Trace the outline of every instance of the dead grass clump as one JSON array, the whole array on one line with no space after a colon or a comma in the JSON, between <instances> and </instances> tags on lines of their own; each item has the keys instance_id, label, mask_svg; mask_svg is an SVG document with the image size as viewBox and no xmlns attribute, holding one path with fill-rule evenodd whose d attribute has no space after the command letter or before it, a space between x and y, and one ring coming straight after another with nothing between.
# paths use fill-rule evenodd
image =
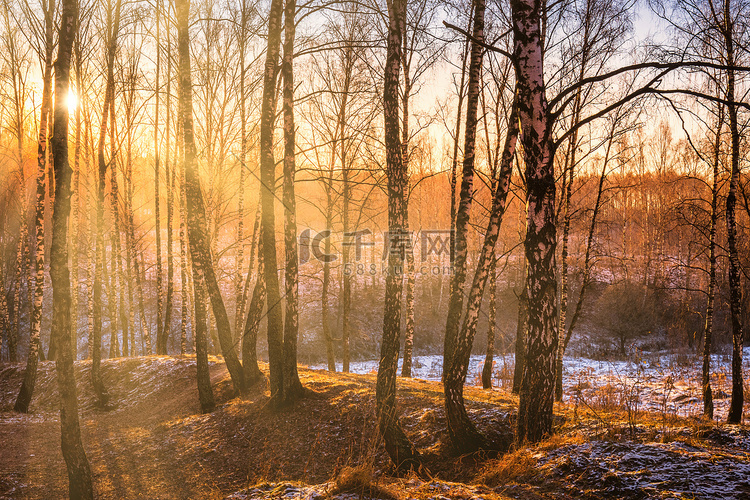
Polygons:
<instances>
[{"instance_id":1,"label":"dead grass clump","mask_svg":"<svg viewBox=\"0 0 750 500\"><path fill-rule=\"evenodd\" d=\"M548 451L571 445L581 445L588 441L587 437L580 433L576 432L571 434L554 434L547 439L541 442L536 448L540 450Z\"/></svg>"},{"instance_id":2,"label":"dead grass clump","mask_svg":"<svg viewBox=\"0 0 750 500\"><path fill-rule=\"evenodd\" d=\"M374 498L388 500L401 500L401 495L393 489L385 485L379 484L376 482L372 465L368 464L364 464L354 467L348 466L343 468L334 480L334 488L330 493L333 495L340 493L354 493L358 494L362 497Z\"/></svg>"},{"instance_id":3,"label":"dead grass clump","mask_svg":"<svg viewBox=\"0 0 750 500\"><path fill-rule=\"evenodd\" d=\"M592 397L593 406L598 409L605 410L614 410L622 408L623 396L621 389L609 383L606 385L596 388Z\"/></svg>"},{"instance_id":4,"label":"dead grass clump","mask_svg":"<svg viewBox=\"0 0 750 500\"><path fill-rule=\"evenodd\" d=\"M490 461L480 473L477 479L483 484L489 487L495 487L504 485L515 482L526 482L538 474L537 468L538 456L533 449L524 448L507 454L496 460Z\"/></svg>"}]
</instances>

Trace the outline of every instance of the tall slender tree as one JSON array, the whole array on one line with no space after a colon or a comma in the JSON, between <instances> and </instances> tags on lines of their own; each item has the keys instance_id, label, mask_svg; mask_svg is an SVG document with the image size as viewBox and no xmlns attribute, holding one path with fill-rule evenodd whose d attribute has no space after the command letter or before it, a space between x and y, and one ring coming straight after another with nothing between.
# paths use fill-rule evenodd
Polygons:
<instances>
[{"instance_id":1,"label":"tall slender tree","mask_svg":"<svg viewBox=\"0 0 750 500\"><path fill-rule=\"evenodd\" d=\"M281 40L282 20L284 9L283 0L272 0L268 17L268 36L263 81L263 90L260 121L261 213L261 228L260 233L264 264L264 277L267 301L267 330L271 396L277 404L283 402L284 396L284 346L283 339L284 329L277 271L274 204L276 183L275 169L276 165L273 152L273 136L276 113L276 89Z\"/></svg>"},{"instance_id":2,"label":"tall slender tree","mask_svg":"<svg viewBox=\"0 0 750 500\"><path fill-rule=\"evenodd\" d=\"M283 404L290 404L303 395L305 391L299 379L297 368L297 344L299 329L299 284L295 184L296 165L295 158L294 85L294 75L293 64L296 24L296 0L286 0L284 12L284 32L283 55L281 63L281 75L283 79L282 91L283 101L282 105L284 137L283 182L284 225L286 266L285 271L285 295L286 305L284 321L283 358Z\"/></svg>"},{"instance_id":3,"label":"tall slender tree","mask_svg":"<svg viewBox=\"0 0 750 500\"><path fill-rule=\"evenodd\" d=\"M172 113L172 98L171 94L172 88L172 58L167 56L166 73L166 91L164 96L166 103L165 108L165 140L166 144L165 165L165 173L167 185L167 274L166 293L164 307L164 323L162 331L165 344L169 340L171 332L174 295L174 250L173 231L174 209L174 196L176 180L176 168L177 148L175 147L173 160L170 164L169 160L171 137ZM171 19L168 11L163 15L166 33L166 48L167 54L171 54L171 25Z\"/></svg>"},{"instance_id":4,"label":"tall slender tree","mask_svg":"<svg viewBox=\"0 0 750 500\"><path fill-rule=\"evenodd\" d=\"M453 273L451 277L450 293L444 342L443 371L443 380L453 365L452 356L456 350L464 299L464 286L467 272L466 267L468 252L468 233L470 212L473 199L473 184L475 173L475 141L477 125L477 113L480 91L480 76L482 68L484 33L484 18L485 4L484 0L472 0L473 15L472 40L468 71L466 123L464 143L464 156L459 204L456 214L453 257Z\"/></svg>"},{"instance_id":5,"label":"tall slender tree","mask_svg":"<svg viewBox=\"0 0 750 500\"><path fill-rule=\"evenodd\" d=\"M98 399L98 403L102 406L106 405L109 399L109 395L102 379L100 370L101 356L102 314L102 282L104 270L105 245L104 240L104 212L106 173L114 159L115 144L110 144L113 155L108 161L105 157L105 144L110 113L114 113L115 84L114 77L114 67L117 50L117 39L119 32L121 8L122 0L116 0L113 6L112 0L108 0L107 17L106 69L107 73L104 95L104 101L97 150L98 176L96 212L97 210L94 291L94 330L91 377L93 386ZM114 300L110 294L109 301Z\"/></svg>"},{"instance_id":6,"label":"tall slender tree","mask_svg":"<svg viewBox=\"0 0 750 500\"><path fill-rule=\"evenodd\" d=\"M38 362L40 351L40 340L44 286L45 239L44 235L45 179L47 167L48 120L51 106L52 62L54 47L54 28L55 4L54 0L48 0L45 12L45 48L43 86L43 98L40 110L40 125L37 148L37 163L35 217L34 225L35 247L34 269L35 273L33 282L34 286L31 293L32 301L30 320L30 337L26 368L23 381L14 408L17 412L27 412L33 395L36 379Z\"/></svg>"},{"instance_id":7,"label":"tall slender tree","mask_svg":"<svg viewBox=\"0 0 750 500\"><path fill-rule=\"evenodd\" d=\"M420 455L405 433L398 420L396 404L396 380L401 328L401 297L403 289L403 269L405 246L403 225L405 209L405 195L407 176L404 167L399 126L399 78L403 37L406 19L406 0L388 0L388 26L383 98L388 204L388 230L389 246L384 305L383 333L376 386L376 402L379 431L384 440L386 450L395 466L400 469L408 469L419 465Z\"/></svg>"},{"instance_id":8,"label":"tall slender tree","mask_svg":"<svg viewBox=\"0 0 750 500\"><path fill-rule=\"evenodd\" d=\"M542 22L546 5L545 0L512 0L511 4L514 39L513 59L516 66L517 96L526 171L527 195L527 229L525 243L527 266L527 296L528 318L525 348L526 361L520 389L519 415L517 421L517 438L520 442L540 440L552 431L552 414L554 382L554 366L557 350L557 283L555 277L556 227L554 217L555 188L553 162L554 156L552 129L548 121L546 90L544 78L544 36Z\"/></svg>"},{"instance_id":9,"label":"tall slender tree","mask_svg":"<svg viewBox=\"0 0 750 500\"><path fill-rule=\"evenodd\" d=\"M190 55L189 22L190 0L177 0L175 4L178 36L179 72L179 90L183 140L183 159L185 174L185 201L187 208L187 224L189 247L192 258L192 270L194 278L195 312L194 335L195 339L199 399L203 413L212 411L215 405L210 380L207 355L206 316L205 294L207 267L211 265L210 254L206 239L206 227L205 212L197 169L196 152L193 127L192 84ZM241 386L236 374L232 374L236 390Z\"/></svg>"},{"instance_id":10,"label":"tall slender tree","mask_svg":"<svg viewBox=\"0 0 750 500\"><path fill-rule=\"evenodd\" d=\"M25 105L27 97L21 66L23 62L17 38L17 31L14 30L8 3L3 2L3 15L5 36L3 41L5 61L11 73L12 99L13 106L12 129L16 139L16 148L18 172L19 176L20 210L19 236L16 255L14 284L15 288L12 306L14 319L14 323L11 327L9 318L7 341L9 362L17 362L17 342L20 337L21 313L21 286L23 278L28 273L29 245L27 218L27 203L26 180L23 157L25 133Z\"/></svg>"},{"instance_id":11,"label":"tall slender tree","mask_svg":"<svg viewBox=\"0 0 750 500\"><path fill-rule=\"evenodd\" d=\"M232 339L231 327L214 268L213 254L208 237L208 226L204 198L199 177L193 126L192 85L190 70L189 35L187 31L187 19L181 19L180 24L184 30L179 36L181 103L185 176L185 189L187 216L188 245L191 256L194 276L196 293L200 294L201 283L205 283L205 288L211 303L213 314L216 320L219 340L226 365L232 379L234 388L237 393L244 391L245 387L243 370ZM186 3L180 2L181 16L187 17L189 12L189 0ZM198 300L200 296L196 295L196 308L200 307Z\"/></svg>"},{"instance_id":12,"label":"tall slender tree","mask_svg":"<svg viewBox=\"0 0 750 500\"><path fill-rule=\"evenodd\" d=\"M256 276L256 280L248 310L247 318L244 326L242 347L243 361L243 367L246 383L250 386L255 384L263 379L263 374L258 365L257 352L257 339L260 323L262 319L264 306L266 298L262 244L262 235L258 239L258 264ZM251 274L249 270L248 278ZM258 226L256 218L256 227Z\"/></svg>"},{"instance_id":13,"label":"tall slender tree","mask_svg":"<svg viewBox=\"0 0 750 500\"><path fill-rule=\"evenodd\" d=\"M247 154L248 144L246 116L247 112L247 53L249 10L246 0L242 0L240 4L239 23L235 30L235 35L237 44L239 68L239 86L240 136L239 177L236 238L237 244L237 250L235 262L235 295L236 299L235 316L235 336L239 337L246 304L246 292L243 286L242 272L244 267L244 222L245 214L244 210Z\"/></svg>"},{"instance_id":14,"label":"tall slender tree","mask_svg":"<svg viewBox=\"0 0 750 500\"><path fill-rule=\"evenodd\" d=\"M709 282L708 286L702 366L702 387L705 417L712 420L714 416L714 408L710 377L710 362L713 340L714 308L717 284L717 265L716 244L718 213L719 175L721 148L721 138L724 119L722 105L718 105L717 124L713 146L711 189L711 209L709 231Z\"/></svg>"},{"instance_id":15,"label":"tall slender tree","mask_svg":"<svg viewBox=\"0 0 750 500\"><path fill-rule=\"evenodd\" d=\"M63 0L58 45L58 54L55 64L55 100L53 133L51 148L55 173L55 189L50 269L53 291L53 311L52 334L57 340L59 348L56 364L58 387L60 398L61 447L67 468L69 483L69 497L76 499L94 499L92 475L82 442L79 423L76 384L71 345L72 341L70 275L68 265L68 232L71 192L71 171L68 158L68 124L69 116L67 97L69 91L71 54L78 22L78 0Z\"/></svg>"},{"instance_id":16,"label":"tall slender tree","mask_svg":"<svg viewBox=\"0 0 750 500\"><path fill-rule=\"evenodd\" d=\"M741 139L738 121L737 105L735 101L736 87L736 68L735 27L732 0L724 0L721 14L716 13L713 2L709 2L715 20L723 39L724 57L726 64L726 96L731 144L730 160L731 164L731 172L726 204L727 241L729 258L729 272L730 304L733 346L732 369L732 391L729 411L727 418L727 423L740 423L742 419L744 398L743 369L742 364L744 340L743 325L741 272L737 244L736 207L738 186L740 181L740 143Z\"/></svg>"},{"instance_id":17,"label":"tall slender tree","mask_svg":"<svg viewBox=\"0 0 750 500\"><path fill-rule=\"evenodd\" d=\"M155 209L154 215L155 219L156 265L157 300L156 311L156 324L157 330L156 353L163 355L167 354L167 331L163 322L163 304L164 300L163 279L162 248L161 221L160 184L161 168L160 141L159 132L161 125L159 121L159 117L161 94L160 84L161 62L161 3L157 0L155 5L156 45L155 85L154 94L154 128L153 132L154 150L154 185L155 193L154 197ZM166 151L167 157L170 151Z\"/></svg>"},{"instance_id":18,"label":"tall slender tree","mask_svg":"<svg viewBox=\"0 0 750 500\"><path fill-rule=\"evenodd\" d=\"M508 119L507 132L491 207L491 212L470 290L462 325L460 331L456 333L449 364L444 373L444 386L446 413L449 433L454 446L458 450L466 452L488 447L507 447L510 443L490 443L475 428L466 411L463 396L463 389L466 379L473 341L476 331L484 290L495 260L495 247L499 234L500 226L505 212L507 196L509 192L513 161L519 130L517 101L515 101ZM481 15L478 8L475 19ZM467 132L473 127L467 123ZM457 237L457 243L463 240ZM462 247L457 244L457 251ZM467 146L466 151L472 151Z\"/></svg>"}]
</instances>

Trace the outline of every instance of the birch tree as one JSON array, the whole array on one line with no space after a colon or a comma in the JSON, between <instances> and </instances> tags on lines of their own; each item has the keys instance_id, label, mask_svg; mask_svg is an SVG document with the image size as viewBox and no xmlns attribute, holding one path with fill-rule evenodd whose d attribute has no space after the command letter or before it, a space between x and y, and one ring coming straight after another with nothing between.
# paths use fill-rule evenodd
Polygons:
<instances>
[{"instance_id":1,"label":"birch tree","mask_svg":"<svg viewBox=\"0 0 750 500\"><path fill-rule=\"evenodd\" d=\"M185 176L185 188L189 250L191 255L196 293L200 294L201 283L204 282L216 321L219 340L227 368L230 373L235 391L239 393L245 390L244 373L233 343L230 323L220 289L214 266L213 254L208 236L208 225L204 197L202 192L197 163L193 125L192 88L190 68L189 40L187 30L187 19L181 19L185 32L179 35L181 98ZM188 17L189 0L186 5L181 4L181 15ZM196 294L195 308L200 308L199 298ZM201 328L197 323L196 328Z\"/></svg>"},{"instance_id":2,"label":"birch tree","mask_svg":"<svg viewBox=\"0 0 750 500\"><path fill-rule=\"evenodd\" d=\"M157 334L156 339L156 354L167 355L167 326L163 323L164 303L162 249L160 188L161 164L159 129L161 125L159 121L160 102L161 98L160 78L162 69L161 56L161 14L162 10L160 2L157 0L155 7L155 32L156 55L154 101L154 125L153 132L154 154L154 195L155 213L156 271L157 294L156 319Z\"/></svg>"},{"instance_id":3,"label":"birch tree","mask_svg":"<svg viewBox=\"0 0 750 500\"><path fill-rule=\"evenodd\" d=\"M730 166L729 185L725 207L728 261L729 297L733 346L732 369L732 393L727 422L738 423L742 420L744 397L742 363L744 336L741 272L737 242L736 208L741 172L741 137L739 111L741 107L748 108L742 97L738 100L738 88L747 69L741 63L747 60L748 24L747 20L750 4L741 0L707 0L703 1L679 0L674 3L674 8L668 14L664 4L657 3L655 9L659 16L669 20L671 26L682 39L686 40L685 51L697 59L721 62L712 69L717 70L717 76L707 75L709 80L717 89L714 95L693 91L692 95L700 99L712 100L725 106L730 142L729 162Z\"/></svg>"},{"instance_id":4,"label":"birch tree","mask_svg":"<svg viewBox=\"0 0 750 500\"><path fill-rule=\"evenodd\" d=\"M383 97L388 207L389 248L385 292L383 333L376 386L376 400L379 431L385 442L385 448L395 466L400 469L408 469L419 465L419 453L410 441L399 423L396 406L396 380L401 328L401 298L403 287L403 269L405 246L403 225L406 199L405 194L407 179L401 146L399 126L399 77L401 62L403 37L406 19L406 0L388 0L388 22L387 45Z\"/></svg>"},{"instance_id":5,"label":"birch tree","mask_svg":"<svg viewBox=\"0 0 750 500\"><path fill-rule=\"evenodd\" d=\"M205 288L207 284L206 274L210 272L210 249L207 242L205 212L197 169L196 153L193 126L192 86L189 35L189 22L190 0L177 0L175 4L178 36L179 74L179 91L183 138L183 159L185 174L185 201L187 208L187 225L189 248L192 259L192 270L194 278L195 316L194 330L196 353L198 393L202 411L206 413L212 411L215 405L210 379L207 355L206 316ZM236 391L242 387L243 373L238 374L230 372Z\"/></svg>"},{"instance_id":6,"label":"birch tree","mask_svg":"<svg viewBox=\"0 0 750 500\"><path fill-rule=\"evenodd\" d=\"M33 288L31 294L32 301L30 319L30 330L29 347L24 378L14 407L15 411L27 413L33 395L40 352L40 340L44 286L44 263L45 259L44 218L46 186L45 182L47 166L48 120L50 112L52 95L52 61L54 46L55 0L49 0L44 7L44 17L45 23L42 104L40 110L39 132L37 144L37 165L34 230L35 243ZM20 82L14 77L14 94L17 95ZM11 60L17 60L17 54L10 54ZM25 186L23 187L24 197L23 203L25 203ZM14 69L20 69L17 62ZM15 107L18 112L19 103ZM6 8L6 23L8 13ZM23 153L19 148L19 154Z\"/></svg>"},{"instance_id":7,"label":"birch tree","mask_svg":"<svg viewBox=\"0 0 750 500\"><path fill-rule=\"evenodd\" d=\"M710 364L713 341L714 308L717 284L717 267L716 242L718 215L719 170L721 147L721 137L723 125L723 107L718 105L717 124L713 146L711 186L711 208L709 232L709 278L704 337L702 368L702 387L704 407L704 416L713 421L714 409L712 391L710 381Z\"/></svg>"},{"instance_id":8,"label":"birch tree","mask_svg":"<svg viewBox=\"0 0 750 500\"><path fill-rule=\"evenodd\" d=\"M72 172L68 160L68 127L69 113L66 100L69 91L71 54L78 22L78 2L74 0L63 0L58 45L58 54L55 63L55 101L53 134L51 145L55 175L55 189L50 269L53 291L53 311L52 334L57 340L59 347L56 368L60 402L61 446L68 473L70 498L89 499L94 498L91 470L82 444L78 414L76 382L71 347L72 340L70 275L68 265L68 229L70 210Z\"/></svg>"},{"instance_id":9,"label":"birch tree","mask_svg":"<svg viewBox=\"0 0 750 500\"><path fill-rule=\"evenodd\" d=\"M463 323L455 341L455 350L451 356L452 362L444 376L445 401L450 433L455 447L461 450L472 450L487 446L486 442L476 431L471 423L465 410L463 399L463 391L484 290L495 259L495 249L500 227L505 211L512 170L512 164L518 136L518 106L514 104L509 117L508 125L496 187L493 196L491 212L468 298ZM510 443L495 443L495 446L505 447Z\"/></svg>"},{"instance_id":10,"label":"birch tree","mask_svg":"<svg viewBox=\"0 0 750 500\"><path fill-rule=\"evenodd\" d=\"M11 81L10 89L11 93L12 111L11 128L16 139L15 143L19 181L20 214L19 235L15 263L15 274L14 278L15 288L12 306L15 324L11 326L9 318L7 342L8 350L8 359L13 362L17 362L17 343L20 337L21 298L21 286L23 278L28 274L29 246L27 215L27 196L23 154L25 134L25 109L28 96L27 82L28 78L28 70L24 68L25 54L21 45L20 30L13 27L14 18L7 2L3 2L4 37L3 42L3 59L10 73Z\"/></svg>"},{"instance_id":11,"label":"birch tree","mask_svg":"<svg viewBox=\"0 0 750 500\"><path fill-rule=\"evenodd\" d=\"M297 343L299 331L299 282L295 185L296 165L295 158L296 154L294 108L294 73L293 64L296 24L296 0L286 0L284 12L284 32L283 55L281 63L282 89L283 103L282 107L284 134L283 185L285 251L286 264L285 269L285 298L283 371L283 403L288 405L303 396L305 391L299 379L297 368Z\"/></svg>"},{"instance_id":12,"label":"birch tree","mask_svg":"<svg viewBox=\"0 0 750 500\"><path fill-rule=\"evenodd\" d=\"M111 164L114 160L115 143L110 144L112 155L108 161L105 157L105 144L109 122L110 113L114 113L115 86L114 77L114 67L117 50L117 39L119 32L122 0L116 0L114 4L108 0L106 32L106 82L97 149L98 176L97 193L97 211L94 289L94 330L91 377L93 386L100 406L105 406L110 398L100 372L101 354L102 314L102 283L104 268L105 249L104 238L104 211L106 174L108 168L114 168ZM109 301L113 300L110 294Z\"/></svg>"}]
</instances>

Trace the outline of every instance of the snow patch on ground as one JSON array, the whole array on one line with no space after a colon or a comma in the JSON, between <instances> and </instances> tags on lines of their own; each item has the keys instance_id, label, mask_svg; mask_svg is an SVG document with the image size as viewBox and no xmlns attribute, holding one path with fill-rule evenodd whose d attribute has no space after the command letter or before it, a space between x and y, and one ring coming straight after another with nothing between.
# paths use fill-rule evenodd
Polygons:
<instances>
[{"instance_id":1,"label":"snow patch on ground","mask_svg":"<svg viewBox=\"0 0 750 500\"><path fill-rule=\"evenodd\" d=\"M701 415L703 411L701 383L701 356L695 354L693 359L679 359L680 356L637 352L629 360L609 361L578 357L564 358L563 379L564 399L571 403L610 405L624 407L628 405L638 411L646 411L686 417ZM731 392L731 356L711 355L712 387L714 394L715 420L725 420L728 411ZM435 381L441 381L443 360L440 354L413 357L412 374L414 378ZM495 355L493 371L493 386L509 390L514 363L514 354ZM481 385L481 374L485 359L484 355L474 355L470 357L466 385ZM360 374L377 373L378 359L351 362L351 372ZM745 348L743 359L746 371L750 370L750 348ZM326 364L317 364L309 368L325 370ZM399 374L403 360L399 359ZM341 371L341 364L337 364L337 371Z\"/></svg>"},{"instance_id":2,"label":"snow patch on ground","mask_svg":"<svg viewBox=\"0 0 750 500\"><path fill-rule=\"evenodd\" d=\"M564 446L553 450L538 461L541 469L568 486L570 493L606 498L666 498L743 499L750 498L750 456L748 448L718 451L676 441L669 443L645 443L593 441L584 444Z\"/></svg>"},{"instance_id":3,"label":"snow patch on ground","mask_svg":"<svg viewBox=\"0 0 750 500\"><path fill-rule=\"evenodd\" d=\"M426 482L414 478L398 483L394 483L387 486L393 494L379 494L375 492L336 492L336 485L332 482L308 486L289 483L270 483L258 485L231 494L224 500L248 500L252 499L285 500L358 500L365 498L372 500L390 500L394 498L428 498L438 500L449 500L453 499L472 500L498 498L485 488L435 480Z\"/></svg>"}]
</instances>

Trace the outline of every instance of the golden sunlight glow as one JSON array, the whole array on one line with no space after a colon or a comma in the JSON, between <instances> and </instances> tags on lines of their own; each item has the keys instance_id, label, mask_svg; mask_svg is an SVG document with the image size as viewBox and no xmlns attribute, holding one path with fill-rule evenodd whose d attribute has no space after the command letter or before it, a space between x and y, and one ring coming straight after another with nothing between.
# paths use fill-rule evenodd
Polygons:
<instances>
[{"instance_id":1,"label":"golden sunlight glow","mask_svg":"<svg viewBox=\"0 0 750 500\"><path fill-rule=\"evenodd\" d=\"M75 111L76 108L78 104L78 99L75 93L71 91L70 91L67 96L66 100L69 111L71 112Z\"/></svg>"}]
</instances>

